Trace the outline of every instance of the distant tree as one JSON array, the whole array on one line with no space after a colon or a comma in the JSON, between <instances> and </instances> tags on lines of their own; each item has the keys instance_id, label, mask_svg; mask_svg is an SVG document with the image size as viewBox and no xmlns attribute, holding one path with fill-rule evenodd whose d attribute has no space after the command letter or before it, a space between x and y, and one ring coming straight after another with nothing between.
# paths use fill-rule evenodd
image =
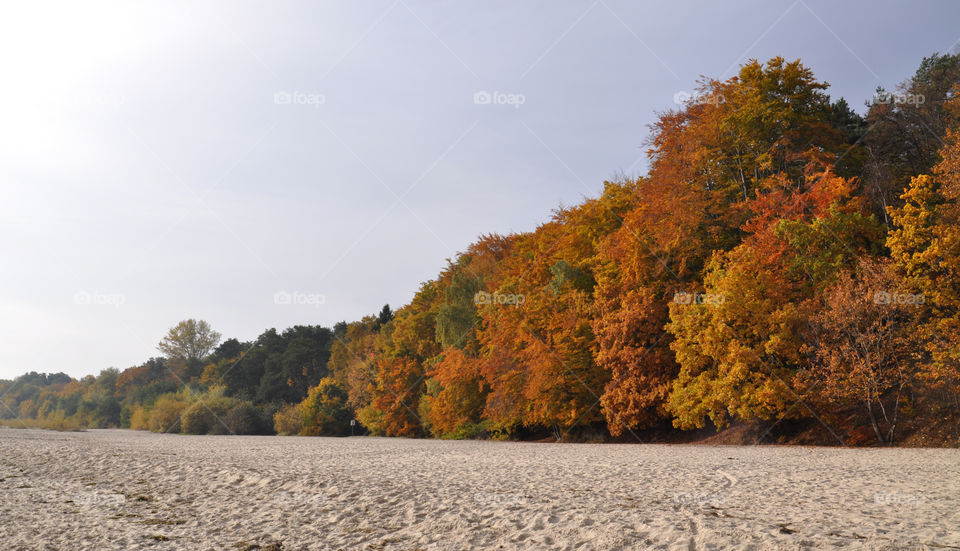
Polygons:
<instances>
[{"instance_id":1,"label":"distant tree","mask_svg":"<svg viewBox=\"0 0 960 551\"><path fill-rule=\"evenodd\" d=\"M375 325L375 329L378 329L393 319L394 314L389 305L390 304L385 304L378 315L377 320Z\"/></svg>"},{"instance_id":2,"label":"distant tree","mask_svg":"<svg viewBox=\"0 0 960 551\"><path fill-rule=\"evenodd\" d=\"M311 387L328 375L328 364L333 337L330 329L319 326L295 326L283 331L284 348L280 361L280 377L287 390L284 395L270 397L269 401L290 401L302 399Z\"/></svg>"},{"instance_id":3,"label":"distant tree","mask_svg":"<svg viewBox=\"0 0 960 551\"><path fill-rule=\"evenodd\" d=\"M902 84L892 93L878 87L870 105L865 122L868 129L861 144L865 148L867 159L861 178L863 190L878 218L889 224L889 207L900 207L904 203L900 196L908 188L912 177L928 173L941 157L937 150L942 146L946 130L956 124L958 113L949 109L950 100L956 97L954 87L960 83L960 55L935 54L923 59L914 76Z\"/></svg>"},{"instance_id":4,"label":"distant tree","mask_svg":"<svg viewBox=\"0 0 960 551\"><path fill-rule=\"evenodd\" d=\"M337 436L347 434L349 430L349 422L352 416L346 405L347 395L332 377L325 377L315 386L310 389L307 398L299 405L302 422L301 435L324 435Z\"/></svg>"},{"instance_id":5,"label":"distant tree","mask_svg":"<svg viewBox=\"0 0 960 551\"><path fill-rule=\"evenodd\" d=\"M206 321L193 319L189 319L180 322L168 331L166 335L156 347L169 358L182 360L186 362L203 361L217 345L221 337L220 333L214 331Z\"/></svg>"},{"instance_id":6,"label":"distant tree","mask_svg":"<svg viewBox=\"0 0 960 551\"><path fill-rule=\"evenodd\" d=\"M436 324L436 339L444 348L451 347L463 349L476 344L473 329L479 322L475 300L475 295L481 288L480 278L458 271L453 273L450 283L444 291L444 299L437 309Z\"/></svg>"},{"instance_id":7,"label":"distant tree","mask_svg":"<svg viewBox=\"0 0 960 551\"><path fill-rule=\"evenodd\" d=\"M348 323L345 321L340 321L335 324L333 328L333 333L334 337L338 339L342 339L346 335L348 327Z\"/></svg>"},{"instance_id":8,"label":"distant tree","mask_svg":"<svg viewBox=\"0 0 960 551\"><path fill-rule=\"evenodd\" d=\"M244 350L249 347L249 343L241 343L237 338L231 338L224 341L214 350L209 359L210 362L217 362L221 360L235 359L241 356Z\"/></svg>"}]
</instances>

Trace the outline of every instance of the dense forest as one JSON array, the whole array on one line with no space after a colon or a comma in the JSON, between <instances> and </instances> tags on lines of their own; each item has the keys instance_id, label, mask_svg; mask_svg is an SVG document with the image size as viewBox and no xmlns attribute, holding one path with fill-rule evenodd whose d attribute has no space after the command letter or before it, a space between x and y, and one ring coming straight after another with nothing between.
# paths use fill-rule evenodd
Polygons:
<instances>
[{"instance_id":1,"label":"dense forest","mask_svg":"<svg viewBox=\"0 0 960 551\"><path fill-rule=\"evenodd\" d=\"M782 432L807 426L845 444L892 444L923 427L942 431L937 443L957 445L960 430L960 55L936 55L923 59L915 74L893 91L877 89L863 115L827 93L828 86L798 60L751 61L729 80L702 79L697 94L676 109L660 114L647 139L650 170L645 177L605 182L601 196L559 211L532 233L482 236L417 291L410 304L349 323L267 330L254 341L223 340L205 321L187 320L174 327L158 347L163 356L124 370L111 369L77 380L63 374L28 374L0 384L0 415L8 424L57 428L118 427L182 433L343 435L352 434L452 438L629 438L650 430L675 434L755 423Z\"/></svg>"}]
</instances>

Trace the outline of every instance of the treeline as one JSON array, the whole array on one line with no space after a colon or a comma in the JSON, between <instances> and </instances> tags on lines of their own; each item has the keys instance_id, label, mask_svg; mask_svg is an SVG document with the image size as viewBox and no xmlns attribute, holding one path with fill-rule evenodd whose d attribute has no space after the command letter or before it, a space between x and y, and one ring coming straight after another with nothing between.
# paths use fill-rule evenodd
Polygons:
<instances>
[{"instance_id":1,"label":"treeline","mask_svg":"<svg viewBox=\"0 0 960 551\"><path fill-rule=\"evenodd\" d=\"M484 236L451 261L436 279L423 284L409 305L332 328L294 327L280 334L270 329L251 344L229 340L199 356L175 351L134 368L75 381L66 376L29 374L0 385L4 409L22 419L72 420L77 426L127 426L162 431L349 435L351 419L371 435L510 438L524 433L551 432L559 438L586 427L614 435L665 425L684 430L754 421L773 423L815 420L840 441L893 443L907 425L958 419L960 383L960 56L934 54L896 91L877 90L864 117L826 93L827 86L798 61L750 62L728 81L704 79L692 101L659 116L648 139L650 167L647 177L606 182L602 196L559 211L533 233Z\"/></svg>"},{"instance_id":2,"label":"treeline","mask_svg":"<svg viewBox=\"0 0 960 551\"><path fill-rule=\"evenodd\" d=\"M49 375L29 373L11 381L0 381L0 418L6 418L13 427L21 424L62 429L124 427L164 432L227 434L273 434L274 416L287 403L298 403L329 374L327 364L335 332L323 327L296 326L280 333L273 329L266 331L252 343L230 339L220 342L220 336L204 321L186 320L171 329L158 347L165 355L123 371L112 368L104 370L98 375L75 380L64 374Z\"/></svg>"}]
</instances>

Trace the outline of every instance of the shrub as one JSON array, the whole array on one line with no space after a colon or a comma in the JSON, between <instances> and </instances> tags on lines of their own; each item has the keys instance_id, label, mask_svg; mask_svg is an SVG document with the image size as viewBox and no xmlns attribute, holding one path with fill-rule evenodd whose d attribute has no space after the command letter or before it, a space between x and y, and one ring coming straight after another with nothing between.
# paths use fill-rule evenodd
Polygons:
<instances>
[{"instance_id":1,"label":"shrub","mask_svg":"<svg viewBox=\"0 0 960 551\"><path fill-rule=\"evenodd\" d=\"M143 406L137 405L132 411L130 417L130 428L134 430L149 430L149 421L150 415Z\"/></svg>"},{"instance_id":2,"label":"shrub","mask_svg":"<svg viewBox=\"0 0 960 551\"><path fill-rule=\"evenodd\" d=\"M25 418L32 419L37 417L38 408L35 404L33 400L29 399L20 403L19 408L18 416L21 418Z\"/></svg>"},{"instance_id":3,"label":"shrub","mask_svg":"<svg viewBox=\"0 0 960 551\"><path fill-rule=\"evenodd\" d=\"M26 426L32 428L37 428L60 431L81 431L84 427L76 416L66 417L63 411L55 410L43 419L25 419L12 426Z\"/></svg>"},{"instance_id":4,"label":"shrub","mask_svg":"<svg viewBox=\"0 0 960 551\"><path fill-rule=\"evenodd\" d=\"M300 406L293 404L286 404L279 409L274 415L274 428L278 435L295 435L299 433L302 427Z\"/></svg>"},{"instance_id":5,"label":"shrub","mask_svg":"<svg viewBox=\"0 0 960 551\"><path fill-rule=\"evenodd\" d=\"M306 435L330 435L337 436L350 433L349 422L352 417L351 413L346 406L346 393L340 388L332 377L325 377L315 386L310 389L307 397L301 402L300 407L302 426L299 434Z\"/></svg>"},{"instance_id":6,"label":"shrub","mask_svg":"<svg viewBox=\"0 0 960 551\"><path fill-rule=\"evenodd\" d=\"M372 405L368 405L357 411L357 418L360 424L374 436L381 436L385 434L383 417L384 418L383 412Z\"/></svg>"},{"instance_id":7,"label":"shrub","mask_svg":"<svg viewBox=\"0 0 960 551\"><path fill-rule=\"evenodd\" d=\"M188 434L207 434L217 422L214 416L204 403L198 400L189 407L185 409L181 415L180 422L180 426L181 432Z\"/></svg>"},{"instance_id":8,"label":"shrub","mask_svg":"<svg viewBox=\"0 0 960 551\"><path fill-rule=\"evenodd\" d=\"M241 403L241 401L235 398L221 396L219 393L214 393L203 398L206 408L213 418L208 428L207 434L238 434L228 426L225 420L229 411Z\"/></svg>"},{"instance_id":9,"label":"shrub","mask_svg":"<svg viewBox=\"0 0 960 551\"><path fill-rule=\"evenodd\" d=\"M488 437L490 433L489 427L490 423L485 420L478 423L473 423L467 422L460 425L453 431L446 433L441 437L444 439L480 439Z\"/></svg>"},{"instance_id":10,"label":"shrub","mask_svg":"<svg viewBox=\"0 0 960 551\"><path fill-rule=\"evenodd\" d=\"M227 424L225 420L229 411L241 403L239 399L222 396L218 390L213 390L206 394L198 396L193 404L182 413L181 420L181 426L182 432L190 434L237 434Z\"/></svg>"},{"instance_id":11,"label":"shrub","mask_svg":"<svg viewBox=\"0 0 960 551\"><path fill-rule=\"evenodd\" d=\"M159 396L150 414L148 425L149 430L153 432L180 432L181 426L180 421L182 413L190 404L177 396L172 394L168 394Z\"/></svg>"},{"instance_id":12,"label":"shrub","mask_svg":"<svg viewBox=\"0 0 960 551\"><path fill-rule=\"evenodd\" d=\"M257 434L262 432L260 414L258 410L251 404L247 402L242 402L232 407L223 418L224 423L229 431L234 434Z\"/></svg>"}]
</instances>

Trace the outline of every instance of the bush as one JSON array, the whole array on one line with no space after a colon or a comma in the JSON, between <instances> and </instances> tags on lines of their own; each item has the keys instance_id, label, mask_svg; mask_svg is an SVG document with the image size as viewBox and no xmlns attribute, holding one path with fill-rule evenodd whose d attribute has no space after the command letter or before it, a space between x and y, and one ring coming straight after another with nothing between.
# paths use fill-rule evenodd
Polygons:
<instances>
[{"instance_id":1,"label":"bush","mask_svg":"<svg viewBox=\"0 0 960 551\"><path fill-rule=\"evenodd\" d=\"M276 434L274 423L274 415L283 407L284 403L271 402L266 404L260 404L256 406L258 415L258 434Z\"/></svg>"},{"instance_id":2,"label":"bush","mask_svg":"<svg viewBox=\"0 0 960 551\"><path fill-rule=\"evenodd\" d=\"M18 417L26 419L32 419L37 417L38 408L35 404L33 400L29 399L20 403L19 408Z\"/></svg>"},{"instance_id":3,"label":"bush","mask_svg":"<svg viewBox=\"0 0 960 551\"><path fill-rule=\"evenodd\" d=\"M338 436L349 434L350 428L349 422L352 417L350 410L346 406L347 395L336 383L332 377L325 377L315 386L310 389L308 395L300 404L300 409L302 424L300 434L317 436L324 435Z\"/></svg>"},{"instance_id":4,"label":"bush","mask_svg":"<svg viewBox=\"0 0 960 551\"><path fill-rule=\"evenodd\" d=\"M242 402L231 408L223 419L224 423L229 431L234 434L258 434L263 432L261 424L260 412L251 404L247 402Z\"/></svg>"},{"instance_id":5,"label":"bush","mask_svg":"<svg viewBox=\"0 0 960 551\"><path fill-rule=\"evenodd\" d=\"M299 433L302 427L300 406L293 404L286 404L279 409L274 415L274 428L278 435L295 435Z\"/></svg>"},{"instance_id":6,"label":"bush","mask_svg":"<svg viewBox=\"0 0 960 551\"><path fill-rule=\"evenodd\" d=\"M181 426L182 432L190 434L238 434L228 426L225 420L229 411L241 403L238 399L222 396L218 390L213 390L209 393L197 397L196 401L184 411L181 417Z\"/></svg>"},{"instance_id":7,"label":"bush","mask_svg":"<svg viewBox=\"0 0 960 551\"><path fill-rule=\"evenodd\" d=\"M190 404L180 399L176 395L170 394L159 396L150 414L148 425L149 430L153 432L180 432L181 428L181 416L184 411Z\"/></svg>"},{"instance_id":8,"label":"bush","mask_svg":"<svg viewBox=\"0 0 960 551\"><path fill-rule=\"evenodd\" d=\"M453 431L449 433L445 433L441 438L446 439L453 439L457 440L468 439L481 439L490 436L489 427L490 423L485 420L478 423L465 422L460 425Z\"/></svg>"},{"instance_id":9,"label":"bush","mask_svg":"<svg viewBox=\"0 0 960 551\"><path fill-rule=\"evenodd\" d=\"M149 414L143 406L138 405L134 407L130 415L130 428L134 430L149 430Z\"/></svg>"},{"instance_id":10,"label":"bush","mask_svg":"<svg viewBox=\"0 0 960 551\"><path fill-rule=\"evenodd\" d=\"M62 431L80 431L84 428L76 417L77 416L65 417L63 411L55 411L43 419L19 419L15 420L7 419L0 419L0 426L4 426L14 428L35 428Z\"/></svg>"},{"instance_id":11,"label":"bush","mask_svg":"<svg viewBox=\"0 0 960 551\"><path fill-rule=\"evenodd\" d=\"M385 434L383 416L383 412L372 405L368 405L357 411L357 418L360 424L372 435L377 436L381 436Z\"/></svg>"},{"instance_id":12,"label":"bush","mask_svg":"<svg viewBox=\"0 0 960 551\"><path fill-rule=\"evenodd\" d=\"M84 428L76 417L77 416L65 417L63 411L54 411L47 416L40 424L40 428L50 429L60 431L78 431Z\"/></svg>"},{"instance_id":13,"label":"bush","mask_svg":"<svg viewBox=\"0 0 960 551\"><path fill-rule=\"evenodd\" d=\"M180 422L180 431L187 434L207 434L217 422L214 416L204 403L198 400L189 407L185 409L181 415Z\"/></svg>"}]
</instances>

